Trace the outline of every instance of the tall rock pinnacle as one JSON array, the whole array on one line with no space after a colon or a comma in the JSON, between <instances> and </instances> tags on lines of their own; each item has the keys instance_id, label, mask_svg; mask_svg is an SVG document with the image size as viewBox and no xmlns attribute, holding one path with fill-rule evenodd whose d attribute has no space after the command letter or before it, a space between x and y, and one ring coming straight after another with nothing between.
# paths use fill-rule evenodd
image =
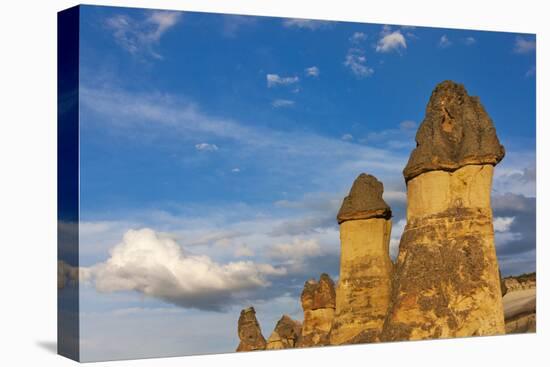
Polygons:
<instances>
[{"instance_id":1,"label":"tall rock pinnacle","mask_svg":"<svg viewBox=\"0 0 550 367\"><path fill-rule=\"evenodd\" d=\"M314 279L309 280L305 283L301 298L304 315L304 320L300 337L297 346L302 347L328 345L328 337L333 321L335 309L335 295L334 282L327 273L322 273L318 282Z\"/></svg>"},{"instance_id":2,"label":"tall rock pinnacle","mask_svg":"<svg viewBox=\"0 0 550 367\"><path fill-rule=\"evenodd\" d=\"M469 96L463 85L450 81L444 81L436 86L427 105L425 117L418 130L416 137L417 146L413 151L404 170L404 176L407 181L425 172L442 170L443 171L454 171L459 168L469 164L483 165L487 164L495 166L504 156L505 152L497 137L493 122L481 104L478 97Z\"/></svg>"},{"instance_id":3,"label":"tall rock pinnacle","mask_svg":"<svg viewBox=\"0 0 550 367\"><path fill-rule=\"evenodd\" d=\"M401 239L393 281L392 300L382 335L382 340L406 340L504 334L504 322L498 263L494 243L493 219L490 198L494 166L504 157L504 150L499 142L492 122L477 98L469 96L463 86L446 80L436 87L428 104L426 116L417 133L417 147L412 153L404 173L407 184L407 224Z\"/></svg>"},{"instance_id":4,"label":"tall rock pinnacle","mask_svg":"<svg viewBox=\"0 0 550 367\"><path fill-rule=\"evenodd\" d=\"M256 313L254 307L250 307L242 310L238 322L238 334L240 342L236 350L238 352L247 351L262 350L266 349L266 341L261 331L260 326L256 318Z\"/></svg>"},{"instance_id":5,"label":"tall rock pinnacle","mask_svg":"<svg viewBox=\"0 0 550 367\"><path fill-rule=\"evenodd\" d=\"M341 252L339 281L336 291L336 311L330 337L330 344L334 345L348 343L373 342L378 341L389 304L391 291L392 264L389 254L389 242L391 231L391 210L382 198L383 186L373 175L361 174L354 182L349 194L344 200L337 217L340 227Z\"/></svg>"}]
</instances>

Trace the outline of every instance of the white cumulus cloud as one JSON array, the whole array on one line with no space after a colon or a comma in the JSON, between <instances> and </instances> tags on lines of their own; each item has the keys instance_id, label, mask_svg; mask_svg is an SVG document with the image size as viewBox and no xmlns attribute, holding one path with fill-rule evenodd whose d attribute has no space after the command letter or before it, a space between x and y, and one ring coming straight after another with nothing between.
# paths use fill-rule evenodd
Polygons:
<instances>
[{"instance_id":1,"label":"white cumulus cloud","mask_svg":"<svg viewBox=\"0 0 550 367\"><path fill-rule=\"evenodd\" d=\"M249 261L230 262L225 264L217 263L207 256L187 253L175 240L148 228L125 232L121 242L111 249L110 256L106 261L84 269L88 279L93 283L99 292L136 291L183 307L207 310L220 310L237 299L245 292L270 285L268 276L280 276L286 274L286 269L274 267L268 264L260 264Z\"/></svg>"},{"instance_id":2,"label":"white cumulus cloud","mask_svg":"<svg viewBox=\"0 0 550 367\"><path fill-rule=\"evenodd\" d=\"M494 230L497 232L505 232L509 231L510 227L514 221L516 217L495 217L493 220Z\"/></svg>"},{"instance_id":3,"label":"white cumulus cloud","mask_svg":"<svg viewBox=\"0 0 550 367\"><path fill-rule=\"evenodd\" d=\"M406 39L400 31L401 30L391 31L390 27L385 26L381 32L381 36L376 46L376 52L384 53L388 53L393 51L397 51L397 52L401 49L406 49L407 47Z\"/></svg>"}]
</instances>

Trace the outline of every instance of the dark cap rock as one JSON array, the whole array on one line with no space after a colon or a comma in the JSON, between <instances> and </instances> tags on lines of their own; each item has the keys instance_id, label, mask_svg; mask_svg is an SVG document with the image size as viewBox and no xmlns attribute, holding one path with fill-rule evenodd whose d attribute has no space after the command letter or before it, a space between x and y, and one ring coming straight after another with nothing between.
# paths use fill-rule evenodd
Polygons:
<instances>
[{"instance_id":1,"label":"dark cap rock","mask_svg":"<svg viewBox=\"0 0 550 367\"><path fill-rule=\"evenodd\" d=\"M427 105L425 117L416 134L416 147L411 154L408 163L403 172L406 181L426 172L438 170L453 171L467 165L473 164L480 165L488 164L495 165L501 161L505 154L504 148L499 142L493 122L480 102L479 97L469 96L463 85L450 81L444 81L436 86Z\"/></svg>"},{"instance_id":2,"label":"dark cap rock","mask_svg":"<svg viewBox=\"0 0 550 367\"><path fill-rule=\"evenodd\" d=\"M342 205L338 213L337 218L339 224L345 221L374 218L391 218L391 209L382 198L383 190L383 184L379 181L374 176L363 173L356 178L348 195L344 199Z\"/></svg>"}]
</instances>

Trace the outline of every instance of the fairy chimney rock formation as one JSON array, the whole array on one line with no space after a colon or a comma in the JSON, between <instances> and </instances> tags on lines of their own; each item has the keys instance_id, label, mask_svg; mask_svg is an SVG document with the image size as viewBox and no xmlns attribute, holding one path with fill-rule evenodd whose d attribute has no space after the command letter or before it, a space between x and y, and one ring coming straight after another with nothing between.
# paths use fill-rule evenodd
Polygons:
<instances>
[{"instance_id":1,"label":"fairy chimney rock formation","mask_svg":"<svg viewBox=\"0 0 550 367\"><path fill-rule=\"evenodd\" d=\"M389 256L389 243L391 231L391 210L382 198L383 186L373 175L360 174L354 182L348 196L344 199L337 217L340 228L341 252L339 281L336 291L336 311L330 337L330 344L358 343L378 341L390 301L392 269L393 265Z\"/></svg>"},{"instance_id":2,"label":"fairy chimney rock formation","mask_svg":"<svg viewBox=\"0 0 550 367\"><path fill-rule=\"evenodd\" d=\"M315 279L309 280L305 283L301 298L304 317L301 333L297 346L302 347L328 345L328 335L331 329L336 305L336 297L334 283L328 274L323 273L318 282Z\"/></svg>"},{"instance_id":3,"label":"fairy chimney rock formation","mask_svg":"<svg viewBox=\"0 0 550 367\"><path fill-rule=\"evenodd\" d=\"M266 349L266 341L261 331L260 326L256 318L256 313L253 307L250 307L242 310L238 322L238 334L240 342L236 350L238 352L260 350Z\"/></svg>"},{"instance_id":4,"label":"fairy chimney rock formation","mask_svg":"<svg viewBox=\"0 0 550 367\"><path fill-rule=\"evenodd\" d=\"M297 346L297 342L301 335L302 324L298 321L294 320L287 315L283 315L281 319L278 321L274 330L268 339L266 349L282 349L293 348Z\"/></svg>"},{"instance_id":5,"label":"fairy chimney rock formation","mask_svg":"<svg viewBox=\"0 0 550 367\"><path fill-rule=\"evenodd\" d=\"M391 218L391 211L389 207L382 198L383 190L383 185L374 176L363 173L356 178L353 184L348 196L345 197L337 216L338 223L341 224L346 221L376 218L383 218L387 219Z\"/></svg>"},{"instance_id":6,"label":"fairy chimney rock formation","mask_svg":"<svg viewBox=\"0 0 550 367\"><path fill-rule=\"evenodd\" d=\"M469 96L463 85L450 81L444 81L436 86L432 94L426 109L425 117L416 134L416 145L403 172L406 182L426 172L435 171L446 171L451 172L468 165L497 165L505 155L504 147L500 144L492 121L477 97Z\"/></svg>"},{"instance_id":7,"label":"fairy chimney rock formation","mask_svg":"<svg viewBox=\"0 0 550 367\"><path fill-rule=\"evenodd\" d=\"M383 340L404 340L504 334L503 310L498 266L494 243L494 235L490 197L494 166L504 157L504 148L500 145L493 123L477 97L470 97L462 84L446 81L439 84L433 92L426 110L426 115L416 135L417 146L412 153L403 174L407 183L407 224L402 236L394 276L392 301L383 332Z\"/></svg>"}]
</instances>

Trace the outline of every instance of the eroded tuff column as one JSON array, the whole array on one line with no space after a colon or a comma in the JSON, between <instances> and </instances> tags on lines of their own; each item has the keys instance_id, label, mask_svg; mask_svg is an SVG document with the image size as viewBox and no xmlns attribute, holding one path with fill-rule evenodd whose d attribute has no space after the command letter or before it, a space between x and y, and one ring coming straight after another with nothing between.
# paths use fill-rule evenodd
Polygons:
<instances>
[{"instance_id":1,"label":"eroded tuff column","mask_svg":"<svg viewBox=\"0 0 550 367\"><path fill-rule=\"evenodd\" d=\"M391 210L382 198L383 186L373 175L361 174L354 182L349 194L344 200L337 217L340 228L341 250L340 275L336 292L336 312L330 336L330 344L358 343L378 341L390 301L392 264L389 254L389 242L391 231Z\"/></svg>"},{"instance_id":2,"label":"eroded tuff column","mask_svg":"<svg viewBox=\"0 0 550 367\"><path fill-rule=\"evenodd\" d=\"M331 329L335 310L335 301L336 295L333 281L328 274L323 273L318 282L314 279L309 280L305 283L301 298L302 305L304 313L304 319L302 327L301 336L297 344L298 347L304 347L328 345L329 341L328 335Z\"/></svg>"},{"instance_id":3,"label":"eroded tuff column","mask_svg":"<svg viewBox=\"0 0 550 367\"><path fill-rule=\"evenodd\" d=\"M302 324L298 321L294 320L287 315L283 315L281 319L278 321L274 330L268 339L266 349L281 349L292 348L296 347L298 340L301 335Z\"/></svg>"},{"instance_id":4,"label":"eroded tuff column","mask_svg":"<svg viewBox=\"0 0 550 367\"><path fill-rule=\"evenodd\" d=\"M254 307L250 307L242 310L238 322L238 334L240 342L236 350L238 352L260 350L264 350L266 347L266 341L261 331L260 326L256 318L256 313Z\"/></svg>"},{"instance_id":5,"label":"eroded tuff column","mask_svg":"<svg viewBox=\"0 0 550 367\"><path fill-rule=\"evenodd\" d=\"M504 334L504 323L499 271L495 249L490 197L494 166L504 157L504 149L500 144L492 121L477 98L469 96L463 86L450 81L439 83L433 92L426 110L426 115L416 135L417 146L413 151L404 172L407 188L407 224L401 239L395 274L391 308L387 318L383 336L383 340L409 340L433 338Z\"/></svg>"}]
</instances>

